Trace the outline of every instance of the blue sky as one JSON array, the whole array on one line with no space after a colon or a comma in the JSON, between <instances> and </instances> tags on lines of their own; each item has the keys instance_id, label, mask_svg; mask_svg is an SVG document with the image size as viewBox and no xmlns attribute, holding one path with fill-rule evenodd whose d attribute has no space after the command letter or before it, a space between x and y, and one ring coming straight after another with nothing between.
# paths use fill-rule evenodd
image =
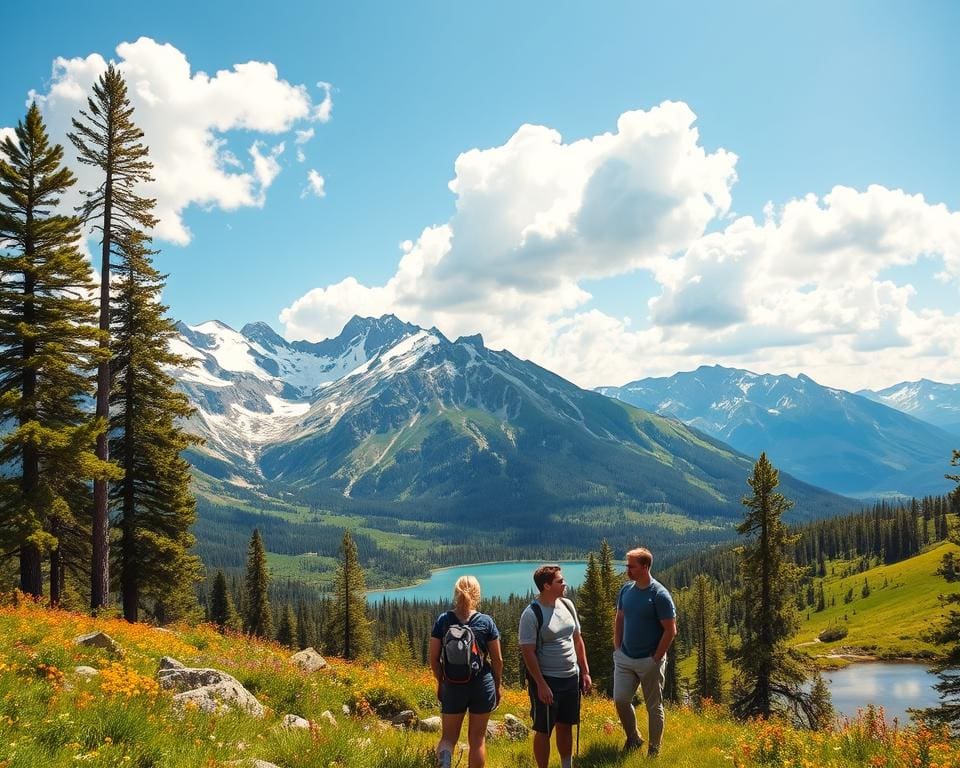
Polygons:
<instances>
[{"instance_id":1,"label":"blue sky","mask_svg":"<svg viewBox=\"0 0 960 768\"><path fill-rule=\"evenodd\" d=\"M159 267L170 274L165 298L174 316L191 324L215 317L236 327L263 318L292 338L331 336L351 314L393 313L449 334L482 332L489 345L508 348L589 387L717 363L779 373L805 373L831 386L876 388L917 377L959 382L960 208L956 81L960 56L950 38L960 26L960 6L949 2L665 4L621 3L186 3L141 4L97 2L92 13L70 2L8 9L12 68L3 77L0 127L21 119L29 92L37 93L54 134L66 126L103 59L114 59L129 76L137 113L156 158L163 223L156 233ZM175 104L185 86L196 90L195 102Z\"/></svg>"}]
</instances>

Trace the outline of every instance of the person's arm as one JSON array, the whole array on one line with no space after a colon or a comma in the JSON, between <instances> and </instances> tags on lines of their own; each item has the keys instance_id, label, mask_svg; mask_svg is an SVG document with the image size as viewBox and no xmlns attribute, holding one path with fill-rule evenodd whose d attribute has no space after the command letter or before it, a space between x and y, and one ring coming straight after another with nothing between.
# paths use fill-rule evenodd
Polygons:
<instances>
[{"instance_id":1,"label":"person's arm","mask_svg":"<svg viewBox=\"0 0 960 768\"><path fill-rule=\"evenodd\" d=\"M538 697L543 704L550 705L553 703L553 693L543 676L538 662L535 644L521 645L522 654L528 672L536 684Z\"/></svg>"},{"instance_id":2,"label":"person's arm","mask_svg":"<svg viewBox=\"0 0 960 768\"><path fill-rule=\"evenodd\" d=\"M503 659L501 645L499 639L488 641L487 645L488 655L492 673L494 678L496 694L496 701L498 705L501 698L502 689Z\"/></svg>"},{"instance_id":3,"label":"person's arm","mask_svg":"<svg viewBox=\"0 0 960 768\"><path fill-rule=\"evenodd\" d=\"M575 631L573 637L574 646L581 674L581 685L584 693L588 693L592 688L592 679L590 675L585 646L580 631Z\"/></svg>"},{"instance_id":4,"label":"person's arm","mask_svg":"<svg viewBox=\"0 0 960 768\"><path fill-rule=\"evenodd\" d=\"M654 655L653 659L657 664L665 657L669 648L673 642L677 634L677 627L675 618L659 620L664 630Z\"/></svg>"},{"instance_id":5,"label":"person's arm","mask_svg":"<svg viewBox=\"0 0 960 768\"><path fill-rule=\"evenodd\" d=\"M624 615L622 610L618 609L615 616L614 633L613 643L614 645L614 650L620 650L623 638L624 622Z\"/></svg>"},{"instance_id":6,"label":"person's arm","mask_svg":"<svg viewBox=\"0 0 960 768\"><path fill-rule=\"evenodd\" d=\"M440 698L440 689L442 677L442 671L440 662L441 640L431 636L429 644L428 653L430 667L437 682L437 697Z\"/></svg>"}]
</instances>

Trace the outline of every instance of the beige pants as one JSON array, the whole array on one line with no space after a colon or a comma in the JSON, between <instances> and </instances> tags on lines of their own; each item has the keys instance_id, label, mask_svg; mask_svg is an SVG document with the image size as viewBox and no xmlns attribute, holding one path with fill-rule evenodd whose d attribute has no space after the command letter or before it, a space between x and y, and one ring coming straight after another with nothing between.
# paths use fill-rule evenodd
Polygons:
<instances>
[{"instance_id":1,"label":"beige pants","mask_svg":"<svg viewBox=\"0 0 960 768\"><path fill-rule=\"evenodd\" d=\"M664 710L662 700L662 693L665 681L666 657L658 664L650 657L635 659L629 657L620 650L616 650L613 655L614 665L614 678L613 697L616 708L628 740L639 741L641 737L637 728L636 716L632 703L637 687L641 688L648 715L649 741L649 748L654 751L659 750L664 727Z\"/></svg>"}]
</instances>

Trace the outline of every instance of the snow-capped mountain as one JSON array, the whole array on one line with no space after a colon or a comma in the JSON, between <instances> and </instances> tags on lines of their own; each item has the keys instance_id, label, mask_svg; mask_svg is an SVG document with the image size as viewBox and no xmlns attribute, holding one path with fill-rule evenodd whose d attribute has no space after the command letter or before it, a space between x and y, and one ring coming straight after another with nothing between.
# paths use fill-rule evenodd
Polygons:
<instances>
[{"instance_id":1,"label":"snow-capped mountain","mask_svg":"<svg viewBox=\"0 0 960 768\"><path fill-rule=\"evenodd\" d=\"M909 495L940 494L947 490L943 477L956 439L937 427L861 396L819 385L807 376L765 375L717 366L703 366L694 371L678 373L670 377L642 379L622 386L597 388L602 393L658 413L673 416L751 456L765 451L776 466L807 482L844 494L865 496L897 493Z\"/></svg>"},{"instance_id":2,"label":"snow-capped mountain","mask_svg":"<svg viewBox=\"0 0 960 768\"><path fill-rule=\"evenodd\" d=\"M388 316L377 319L354 317L338 337L317 343L287 342L262 323L245 326L239 333L216 321L182 329L175 350L194 363L176 375L197 409L190 428L208 440L191 458L201 471L236 484L253 483L293 491L303 497L363 504L383 515L383 504L407 504L409 515L460 515L482 509L478 526L535 525L537 520L615 509L622 515L656 511L704 521L738 517L751 459L681 424L585 390L509 352L489 350L478 335L450 341L435 329L425 330ZM817 516L849 508L849 501L785 477L783 482L798 502L798 516Z\"/></svg>"},{"instance_id":3,"label":"snow-capped mountain","mask_svg":"<svg viewBox=\"0 0 960 768\"><path fill-rule=\"evenodd\" d=\"M922 379L918 381L903 382L878 391L860 390L857 394L913 416L955 434L960 435L960 384L948 384Z\"/></svg>"}]
</instances>

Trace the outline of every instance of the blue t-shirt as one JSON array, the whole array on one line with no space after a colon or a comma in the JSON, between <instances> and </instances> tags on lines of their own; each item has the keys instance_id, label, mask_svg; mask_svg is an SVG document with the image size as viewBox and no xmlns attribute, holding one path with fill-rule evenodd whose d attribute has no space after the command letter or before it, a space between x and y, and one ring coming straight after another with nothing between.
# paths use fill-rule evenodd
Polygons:
<instances>
[{"instance_id":1,"label":"blue t-shirt","mask_svg":"<svg viewBox=\"0 0 960 768\"><path fill-rule=\"evenodd\" d=\"M620 591L617 601L617 610L623 612L624 616L621 651L632 659L653 656L663 634L662 620L676 618L676 610L670 593L664 586L652 578L650 584L645 588L638 587L635 582L628 582Z\"/></svg>"},{"instance_id":2,"label":"blue t-shirt","mask_svg":"<svg viewBox=\"0 0 960 768\"><path fill-rule=\"evenodd\" d=\"M461 622L452 611L446 611L438 617L431 632L431 637L441 640L451 624L464 624L470 627L476 639L480 650L484 658L484 666L482 672L487 672L490 668L487 656L487 646L490 641L499 639L500 634L492 616L479 612L474 613L467 622Z\"/></svg>"}]
</instances>

